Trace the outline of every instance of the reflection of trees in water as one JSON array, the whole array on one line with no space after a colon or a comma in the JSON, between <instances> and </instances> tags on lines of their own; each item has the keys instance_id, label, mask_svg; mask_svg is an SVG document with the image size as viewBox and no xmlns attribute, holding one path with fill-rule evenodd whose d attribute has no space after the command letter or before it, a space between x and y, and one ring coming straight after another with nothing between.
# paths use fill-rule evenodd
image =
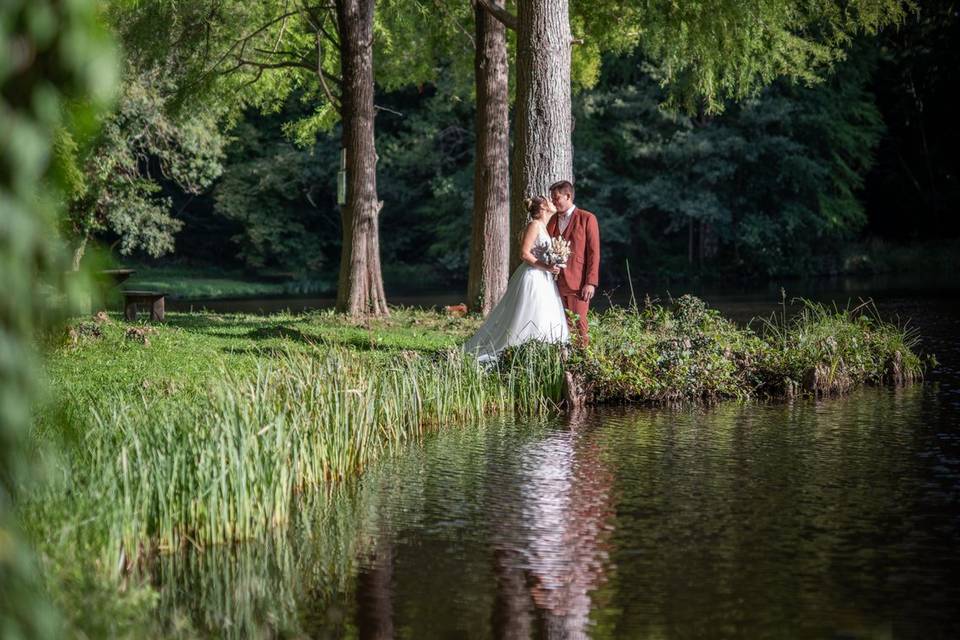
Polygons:
<instances>
[{"instance_id":1,"label":"reflection of trees in water","mask_svg":"<svg viewBox=\"0 0 960 640\"><path fill-rule=\"evenodd\" d=\"M664 636L735 637L781 635L809 637L883 637L897 620L896 611L915 612L921 600L932 600L939 589L929 582L943 556L924 552L930 533L917 509L916 459L921 387L893 390L867 389L845 398L785 405L722 405L706 410L606 412L601 436L618 476L618 513L613 545L618 549L615 598L611 606L618 627L637 637Z\"/></svg>"},{"instance_id":2,"label":"reflection of trees in water","mask_svg":"<svg viewBox=\"0 0 960 640\"><path fill-rule=\"evenodd\" d=\"M392 583L394 558L393 545L388 536L383 535L378 540L375 550L369 554L358 574L356 586L357 620L358 637L362 640L386 640L394 637L393 608L393 587Z\"/></svg>"},{"instance_id":3,"label":"reflection of trees in water","mask_svg":"<svg viewBox=\"0 0 960 640\"><path fill-rule=\"evenodd\" d=\"M604 581L611 527L613 475L604 463L603 450L583 427L583 413L569 415L569 428L528 444L520 454L518 477L521 508L499 523L494 522L494 564L497 586L493 615L494 636L502 638L527 638L534 629L538 636L550 638L586 638L591 608L591 593Z\"/></svg>"},{"instance_id":4,"label":"reflection of trees in water","mask_svg":"<svg viewBox=\"0 0 960 640\"><path fill-rule=\"evenodd\" d=\"M189 548L178 554L161 556L152 572L160 594L159 611L161 618L175 624L189 620L194 627L222 638L298 637L308 629L315 638L343 637L352 625L353 603L349 595L356 591L358 578L357 560L369 556L376 540L362 534L375 508L371 503L377 496L371 492L356 493L345 489L316 497L302 504L294 530L259 541L227 546L210 546L199 552Z\"/></svg>"}]
</instances>

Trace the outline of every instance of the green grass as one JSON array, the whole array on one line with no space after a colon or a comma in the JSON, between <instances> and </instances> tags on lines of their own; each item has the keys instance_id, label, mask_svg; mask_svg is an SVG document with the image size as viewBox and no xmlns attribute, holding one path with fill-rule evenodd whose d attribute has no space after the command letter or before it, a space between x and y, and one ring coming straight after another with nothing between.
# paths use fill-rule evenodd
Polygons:
<instances>
[{"instance_id":1,"label":"green grass","mask_svg":"<svg viewBox=\"0 0 960 640\"><path fill-rule=\"evenodd\" d=\"M256 315L201 313L167 313L165 324L151 325L147 346L124 336L131 325L111 313L110 322L102 324L87 320L75 324L78 335L75 342L68 341L51 350L47 362L47 375L54 391L93 398L118 391L137 397L138 393L164 390L182 397L202 391L220 369L252 375L264 360L274 359L280 352L301 353L336 347L353 350L372 363L381 363L390 357L406 351L428 354L461 343L480 323L475 319L448 318L435 313L395 308L390 318L356 322L328 311L305 314Z\"/></svg>"},{"instance_id":2,"label":"green grass","mask_svg":"<svg viewBox=\"0 0 960 640\"><path fill-rule=\"evenodd\" d=\"M293 276L277 281L269 281L251 276L239 270L226 270L207 267L130 265L137 271L123 284L124 288L158 290L177 298L204 299L257 297L317 294L329 292L335 287L335 280L314 276Z\"/></svg>"}]
</instances>

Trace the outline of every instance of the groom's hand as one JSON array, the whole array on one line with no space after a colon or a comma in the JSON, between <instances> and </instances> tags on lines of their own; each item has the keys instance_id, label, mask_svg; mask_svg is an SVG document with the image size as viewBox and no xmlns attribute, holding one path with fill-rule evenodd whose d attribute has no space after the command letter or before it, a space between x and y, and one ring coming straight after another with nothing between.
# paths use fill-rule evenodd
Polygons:
<instances>
[{"instance_id":1,"label":"groom's hand","mask_svg":"<svg viewBox=\"0 0 960 640\"><path fill-rule=\"evenodd\" d=\"M581 298L585 301L589 302L593 298L595 291L595 286L588 284L584 285L581 291Z\"/></svg>"}]
</instances>

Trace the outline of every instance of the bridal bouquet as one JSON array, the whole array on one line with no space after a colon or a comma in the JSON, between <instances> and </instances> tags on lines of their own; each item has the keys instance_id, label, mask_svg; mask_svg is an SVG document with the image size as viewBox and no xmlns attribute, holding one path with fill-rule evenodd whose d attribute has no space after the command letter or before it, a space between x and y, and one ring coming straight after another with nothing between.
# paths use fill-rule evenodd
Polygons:
<instances>
[{"instance_id":1,"label":"bridal bouquet","mask_svg":"<svg viewBox=\"0 0 960 640\"><path fill-rule=\"evenodd\" d=\"M570 254L570 243L562 237L558 236L552 238L543 255L543 259L545 263L551 266L557 266L561 268L565 268Z\"/></svg>"}]
</instances>

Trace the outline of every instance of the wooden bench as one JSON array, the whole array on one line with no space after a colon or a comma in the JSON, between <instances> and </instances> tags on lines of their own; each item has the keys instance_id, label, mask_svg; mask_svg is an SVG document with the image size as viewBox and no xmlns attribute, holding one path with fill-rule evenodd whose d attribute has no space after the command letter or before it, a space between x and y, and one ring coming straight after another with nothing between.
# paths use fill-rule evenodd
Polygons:
<instances>
[{"instance_id":1,"label":"wooden bench","mask_svg":"<svg viewBox=\"0 0 960 640\"><path fill-rule=\"evenodd\" d=\"M126 320L130 322L136 322L138 311L138 305L150 309L150 320L160 322L164 321L165 309L165 304L164 299L166 294L162 292L150 291L123 290L122 293L124 297L124 315Z\"/></svg>"}]
</instances>

